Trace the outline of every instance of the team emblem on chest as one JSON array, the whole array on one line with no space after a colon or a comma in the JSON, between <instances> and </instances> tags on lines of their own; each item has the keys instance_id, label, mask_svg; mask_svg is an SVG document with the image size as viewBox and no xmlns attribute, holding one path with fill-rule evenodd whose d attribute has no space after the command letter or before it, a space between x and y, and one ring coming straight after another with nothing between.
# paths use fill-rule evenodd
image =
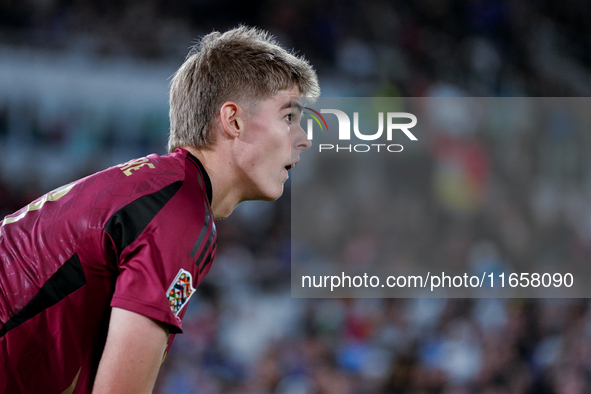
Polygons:
<instances>
[{"instance_id":1,"label":"team emblem on chest","mask_svg":"<svg viewBox=\"0 0 591 394\"><path fill-rule=\"evenodd\" d=\"M167 296L171 309L176 316L188 302L195 290L192 286L192 278L191 273L181 268L177 275L173 281L167 292Z\"/></svg>"}]
</instances>

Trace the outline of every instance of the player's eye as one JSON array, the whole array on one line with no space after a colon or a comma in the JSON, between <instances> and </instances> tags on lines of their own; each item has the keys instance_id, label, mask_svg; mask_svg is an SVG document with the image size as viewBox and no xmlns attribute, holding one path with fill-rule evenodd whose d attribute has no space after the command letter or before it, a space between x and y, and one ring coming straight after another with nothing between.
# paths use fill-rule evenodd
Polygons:
<instances>
[{"instance_id":1,"label":"player's eye","mask_svg":"<svg viewBox=\"0 0 591 394\"><path fill-rule=\"evenodd\" d=\"M291 124L292 123L293 115L294 114L289 114L285 116L286 120Z\"/></svg>"}]
</instances>

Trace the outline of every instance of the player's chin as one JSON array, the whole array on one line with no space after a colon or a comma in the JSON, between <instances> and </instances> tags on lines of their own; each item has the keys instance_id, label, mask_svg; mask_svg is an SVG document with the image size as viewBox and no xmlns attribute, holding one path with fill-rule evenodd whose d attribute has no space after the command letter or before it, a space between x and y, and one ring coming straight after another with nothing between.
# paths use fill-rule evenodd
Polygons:
<instances>
[{"instance_id":1,"label":"player's chin","mask_svg":"<svg viewBox=\"0 0 591 394\"><path fill-rule=\"evenodd\" d=\"M281 197L283 193L284 189L284 186L282 182L281 184L266 191L260 199L260 200L267 201L274 201Z\"/></svg>"},{"instance_id":2,"label":"player's chin","mask_svg":"<svg viewBox=\"0 0 591 394\"><path fill-rule=\"evenodd\" d=\"M267 201L274 201L278 199L282 196L283 192L283 186L282 186L280 191L269 195L264 199Z\"/></svg>"}]
</instances>

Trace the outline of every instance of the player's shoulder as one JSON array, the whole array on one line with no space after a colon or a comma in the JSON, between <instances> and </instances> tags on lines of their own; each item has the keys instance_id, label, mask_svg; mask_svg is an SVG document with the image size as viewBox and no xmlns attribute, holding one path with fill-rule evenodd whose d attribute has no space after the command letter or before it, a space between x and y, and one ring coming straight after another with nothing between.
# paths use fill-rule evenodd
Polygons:
<instances>
[{"instance_id":1,"label":"player's shoulder","mask_svg":"<svg viewBox=\"0 0 591 394\"><path fill-rule=\"evenodd\" d=\"M154 153L146 156L133 159L110 168L111 169L119 169L123 175L129 177L138 173L145 173L149 175L155 175L148 173L153 172L160 173L164 171L167 172L183 172L186 164L187 151L177 149L176 151L162 156Z\"/></svg>"},{"instance_id":2,"label":"player's shoulder","mask_svg":"<svg viewBox=\"0 0 591 394\"><path fill-rule=\"evenodd\" d=\"M210 205L212 198L212 185L209 177L201 162L187 150L178 147L174 152L161 156L154 154L131 160L125 163L112 167L117 174L119 182L151 185L150 192L166 188L174 188L175 192L179 197L185 195L188 200L203 200Z\"/></svg>"},{"instance_id":3,"label":"player's shoulder","mask_svg":"<svg viewBox=\"0 0 591 394\"><path fill-rule=\"evenodd\" d=\"M175 182L184 181L187 166L186 159L187 151L178 150L165 155L159 155L154 153L141 157L135 158L108 168L91 175L78 181L83 189L89 186L100 189L107 187L116 187L133 188L135 193L152 192Z\"/></svg>"},{"instance_id":4,"label":"player's shoulder","mask_svg":"<svg viewBox=\"0 0 591 394\"><path fill-rule=\"evenodd\" d=\"M171 188L176 190L184 183L187 177L186 172L187 165L186 160L186 151L179 151L164 155L151 154L118 164L81 179L72 183L72 196L76 196L79 205L91 206L96 208L117 209L147 195L158 195L162 193L170 192Z\"/></svg>"}]
</instances>

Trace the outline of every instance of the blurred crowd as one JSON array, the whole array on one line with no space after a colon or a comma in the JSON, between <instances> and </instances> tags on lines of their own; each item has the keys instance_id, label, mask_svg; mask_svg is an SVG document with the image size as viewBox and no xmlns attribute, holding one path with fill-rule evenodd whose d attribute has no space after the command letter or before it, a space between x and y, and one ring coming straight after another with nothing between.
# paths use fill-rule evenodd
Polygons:
<instances>
[{"instance_id":1,"label":"blurred crowd","mask_svg":"<svg viewBox=\"0 0 591 394\"><path fill-rule=\"evenodd\" d=\"M260 301L258 307L251 304L239 308L225 295L208 295L215 300L209 304L201 297L190 328L192 335L179 336L173 359L164 364L159 385L160 392L183 393L462 393L588 393L590 358L589 328L591 314L587 300L568 300L430 299L293 299ZM265 337L264 346L253 356L248 344L231 344L227 331L247 330L240 334L244 341L259 341L260 336ZM284 321L287 307L296 316ZM259 319L259 324L247 322L245 315ZM229 321L238 327L226 326Z\"/></svg>"},{"instance_id":2,"label":"blurred crowd","mask_svg":"<svg viewBox=\"0 0 591 394\"><path fill-rule=\"evenodd\" d=\"M276 203L243 203L229 219L219 222L219 257L190 304L183 324L185 333L179 336L162 366L156 393L350 394L363 393L570 393L591 392L591 309L588 300L508 299L298 299L290 298L290 186ZM324 96L586 96L591 94L591 3L585 1L431 0L391 1L379 0L260 2L200 0L182 1L6 0L0 1L0 68L15 59L34 59L41 70L57 58L74 62L56 66L75 78L78 65L94 64L84 75L89 80L103 71L121 77L117 70L164 66L163 83L181 63L193 39L214 29L223 30L242 23L270 30L286 46L295 48L317 68ZM398 234L383 252L402 264L441 255L452 262L496 256L511 264L553 263L586 264L591 252L591 163L586 153L591 145L585 116L574 124L567 108L521 128L502 117L487 130L455 135L438 133L419 154L404 156L389 172L400 187L383 195L391 200ZM0 217L13 212L56 186L125 160L154 152L164 154L167 126L166 96L161 103L129 102L130 110L105 104L110 95L63 103L52 96L64 86L49 86L42 95L33 90L21 92L0 74ZM367 259L367 247L384 241L352 232L346 255ZM428 244L417 243L415 234L427 234ZM468 177L472 186L453 187ZM129 95L148 96L142 91L129 89Z\"/></svg>"},{"instance_id":3,"label":"blurred crowd","mask_svg":"<svg viewBox=\"0 0 591 394\"><path fill-rule=\"evenodd\" d=\"M588 68L591 64L591 40L587 34L591 5L586 0L569 0L565 3L551 0L513 2L506 0L417 0L323 1L299 0L290 2L209 0L142 1L50 0L4 0L0 5L0 43L14 46L82 53L91 56L116 56L155 60L184 57L191 40L214 29L223 30L241 23L263 27L278 36L285 46L295 48L309 59L323 75L324 95L366 96L375 95L422 96L433 82L444 81L464 87L474 96L502 96L513 95L556 96L587 95L591 90Z\"/></svg>"}]
</instances>

